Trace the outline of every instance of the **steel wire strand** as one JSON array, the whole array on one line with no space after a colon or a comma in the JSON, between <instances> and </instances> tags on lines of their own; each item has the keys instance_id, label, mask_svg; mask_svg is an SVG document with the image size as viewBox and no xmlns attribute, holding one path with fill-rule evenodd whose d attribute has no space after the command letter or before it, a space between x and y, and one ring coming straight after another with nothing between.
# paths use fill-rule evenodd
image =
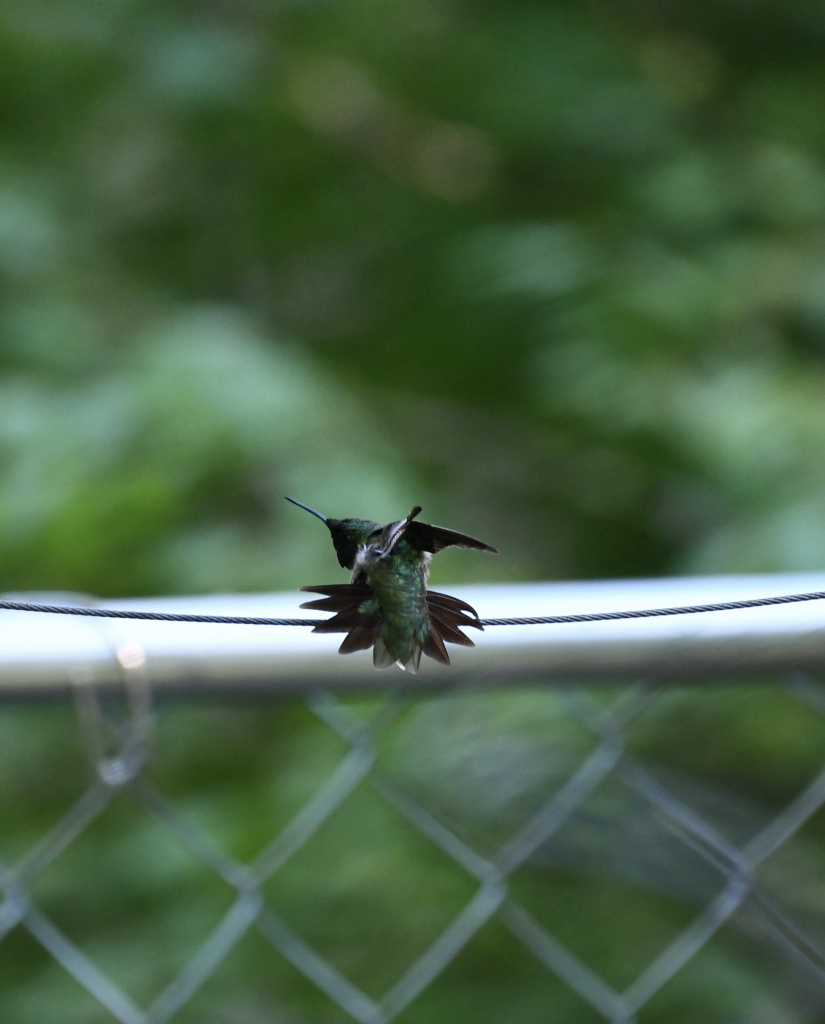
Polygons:
<instances>
[{"instance_id":1,"label":"steel wire strand","mask_svg":"<svg viewBox=\"0 0 825 1024\"><path fill-rule=\"evenodd\" d=\"M0 600L0 610L6 610L115 619L125 619L216 624L260 625L279 626L316 626L323 619L299 619L241 616L232 616L111 609L80 606L49 605L32 602L24 602L9 600Z\"/></svg>"},{"instance_id":2,"label":"steel wire strand","mask_svg":"<svg viewBox=\"0 0 825 1024\"><path fill-rule=\"evenodd\" d=\"M537 617L480 619L481 624L485 626L504 625L529 625L575 623L670 616L734 610L803 602L825 599L825 592L806 593L687 606L681 606L651 609L561 615Z\"/></svg>"},{"instance_id":3,"label":"steel wire strand","mask_svg":"<svg viewBox=\"0 0 825 1024\"><path fill-rule=\"evenodd\" d=\"M486 626L565 624L672 616L725 611L825 600L825 592L812 592L696 605L634 610L528 617L511 617L478 619L479 625ZM279 618L260 616L241 616L142 611L43 604L0 599L0 610L5 610L102 618L219 624L314 627L326 619Z\"/></svg>"}]
</instances>

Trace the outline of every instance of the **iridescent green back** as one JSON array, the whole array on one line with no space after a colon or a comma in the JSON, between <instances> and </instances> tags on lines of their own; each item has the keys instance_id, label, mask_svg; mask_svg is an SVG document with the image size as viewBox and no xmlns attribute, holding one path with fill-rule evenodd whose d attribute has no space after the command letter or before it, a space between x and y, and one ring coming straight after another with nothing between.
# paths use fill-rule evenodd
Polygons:
<instances>
[{"instance_id":1,"label":"iridescent green back","mask_svg":"<svg viewBox=\"0 0 825 1024\"><path fill-rule=\"evenodd\" d=\"M426 598L426 570L419 551L414 548L403 538L396 545L391 554L371 566L368 571L368 581L380 604L385 621L382 631L382 637L384 644L395 660L405 663L411 660L417 660L429 630L429 621Z\"/></svg>"}]
</instances>

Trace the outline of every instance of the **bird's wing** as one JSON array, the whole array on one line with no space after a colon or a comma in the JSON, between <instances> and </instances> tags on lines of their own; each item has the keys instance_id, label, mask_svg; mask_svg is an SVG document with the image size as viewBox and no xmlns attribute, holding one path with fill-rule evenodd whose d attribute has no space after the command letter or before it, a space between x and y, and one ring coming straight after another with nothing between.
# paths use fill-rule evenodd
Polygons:
<instances>
[{"instance_id":1,"label":"bird's wing","mask_svg":"<svg viewBox=\"0 0 825 1024\"><path fill-rule=\"evenodd\" d=\"M475 549L497 554L499 553L497 549L467 535L448 529L433 525L410 520L404 532L404 537L418 550L432 553L436 553L449 546L457 546L470 549Z\"/></svg>"},{"instance_id":2,"label":"bird's wing","mask_svg":"<svg viewBox=\"0 0 825 1024\"><path fill-rule=\"evenodd\" d=\"M406 532L414 519L421 511L421 506L415 506L404 519L387 525L382 532L381 545L381 557L384 557L391 552L402 536L406 536Z\"/></svg>"}]
</instances>

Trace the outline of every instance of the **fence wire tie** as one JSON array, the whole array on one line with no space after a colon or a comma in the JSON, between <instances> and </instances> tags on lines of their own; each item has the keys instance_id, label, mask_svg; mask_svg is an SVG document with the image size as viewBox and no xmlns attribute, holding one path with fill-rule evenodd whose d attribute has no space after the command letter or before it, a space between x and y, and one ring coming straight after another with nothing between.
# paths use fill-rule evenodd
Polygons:
<instances>
[{"instance_id":1,"label":"fence wire tie","mask_svg":"<svg viewBox=\"0 0 825 1024\"><path fill-rule=\"evenodd\" d=\"M132 780L148 758L148 746L152 725L151 685L145 651L138 643L126 643L115 648L114 654L122 675L124 686L128 716L125 722L113 721L106 712L98 691L94 669L83 666L71 672L76 711L87 756L96 775L110 788L117 788Z\"/></svg>"}]
</instances>

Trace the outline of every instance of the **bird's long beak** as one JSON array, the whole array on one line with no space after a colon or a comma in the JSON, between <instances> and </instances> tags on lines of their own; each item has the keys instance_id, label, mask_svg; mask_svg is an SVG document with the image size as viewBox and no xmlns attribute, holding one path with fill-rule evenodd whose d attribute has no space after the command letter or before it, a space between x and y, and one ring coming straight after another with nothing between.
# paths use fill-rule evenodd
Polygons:
<instances>
[{"instance_id":1,"label":"bird's long beak","mask_svg":"<svg viewBox=\"0 0 825 1024\"><path fill-rule=\"evenodd\" d=\"M320 519L325 523L328 523L328 517L294 499L285 496L287 501L309 512L313 515Z\"/></svg>"}]
</instances>

